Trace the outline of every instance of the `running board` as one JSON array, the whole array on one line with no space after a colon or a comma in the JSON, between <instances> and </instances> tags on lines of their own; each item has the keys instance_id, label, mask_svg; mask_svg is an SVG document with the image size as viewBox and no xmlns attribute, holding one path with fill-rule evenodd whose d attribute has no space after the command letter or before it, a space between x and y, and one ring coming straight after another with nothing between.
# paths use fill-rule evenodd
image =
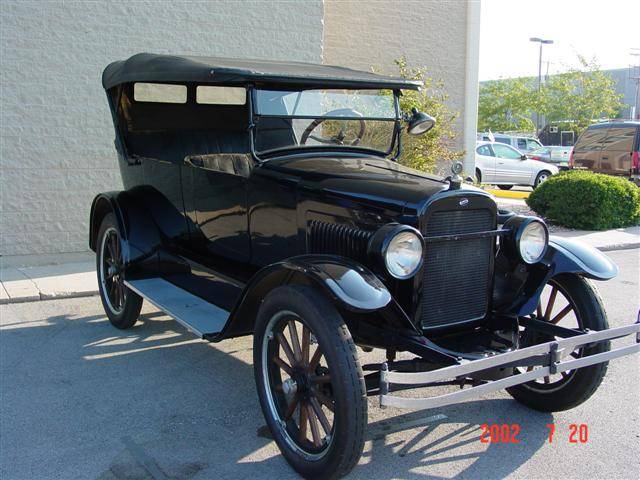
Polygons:
<instances>
[{"instance_id":1,"label":"running board","mask_svg":"<svg viewBox=\"0 0 640 480\"><path fill-rule=\"evenodd\" d=\"M173 318L193 333L202 338L215 335L222 331L226 324L229 317L229 312L186 291L161 278L147 278L149 279L131 280L125 281L125 285L136 293Z\"/></svg>"}]
</instances>

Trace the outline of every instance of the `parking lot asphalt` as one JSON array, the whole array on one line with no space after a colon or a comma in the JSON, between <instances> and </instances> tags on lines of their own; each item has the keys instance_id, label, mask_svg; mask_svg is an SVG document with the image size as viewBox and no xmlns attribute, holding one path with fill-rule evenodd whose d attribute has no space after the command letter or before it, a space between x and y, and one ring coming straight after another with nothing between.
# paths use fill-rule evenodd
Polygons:
<instances>
[{"instance_id":1,"label":"parking lot asphalt","mask_svg":"<svg viewBox=\"0 0 640 480\"><path fill-rule=\"evenodd\" d=\"M140 322L130 331L117 331L107 322L98 297L0 305L0 479L129 479L296 478L263 428L264 422L254 388L251 337L210 344L200 340L147 304ZM599 390L588 402L571 411L552 414L533 412L515 402L503 391L452 406L427 411L407 413L393 409L379 410L375 397L370 399L368 439L362 460L349 477L355 479L419 478L630 479L640 478L640 355L613 361ZM621 268L617 279L597 284L613 327L635 322L639 306L639 249L607 253ZM519 444L480 443L481 424L519 424ZM588 436L585 443L569 443L571 424L587 424ZM547 423L556 425L553 443L549 443ZM424 424L425 417L444 415L440 420ZM374 354L362 354L362 361L369 361Z\"/></svg>"}]
</instances>

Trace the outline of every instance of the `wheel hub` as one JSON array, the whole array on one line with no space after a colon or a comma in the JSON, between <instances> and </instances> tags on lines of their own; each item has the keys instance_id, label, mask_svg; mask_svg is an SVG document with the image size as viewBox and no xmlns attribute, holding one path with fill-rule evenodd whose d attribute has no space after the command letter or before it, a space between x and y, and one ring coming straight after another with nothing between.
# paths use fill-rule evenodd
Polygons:
<instances>
[{"instance_id":1,"label":"wheel hub","mask_svg":"<svg viewBox=\"0 0 640 480\"><path fill-rule=\"evenodd\" d=\"M304 398L308 397L312 389L312 383L309 375L304 369L296 367L292 373L291 379L296 388L296 392L300 394Z\"/></svg>"},{"instance_id":2,"label":"wheel hub","mask_svg":"<svg viewBox=\"0 0 640 480\"><path fill-rule=\"evenodd\" d=\"M295 395L297 392L297 382L291 378L287 378L289 379L284 380L282 385L284 394L288 396L291 395Z\"/></svg>"}]
</instances>

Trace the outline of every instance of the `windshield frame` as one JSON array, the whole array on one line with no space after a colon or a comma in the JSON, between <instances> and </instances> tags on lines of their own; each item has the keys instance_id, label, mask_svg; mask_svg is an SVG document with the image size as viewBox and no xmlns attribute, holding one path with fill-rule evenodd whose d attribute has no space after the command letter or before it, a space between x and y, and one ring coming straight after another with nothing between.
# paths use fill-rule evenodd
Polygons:
<instances>
[{"instance_id":1,"label":"windshield frame","mask_svg":"<svg viewBox=\"0 0 640 480\"><path fill-rule=\"evenodd\" d=\"M365 116L360 117L330 116L290 115L261 115L255 112L256 100L256 92L261 89L252 85L247 87L248 93L248 103L250 119L249 126L251 153L255 160L261 163L281 154L291 154L307 152L327 153L326 152L373 154L377 156L388 157L395 151L392 159L397 159L401 151L401 124L402 116L399 103L400 91L396 89L392 90L393 98L394 118L369 117ZM343 145L295 145L260 151L256 151L256 127L260 117L273 118L307 119L314 120L320 118L328 120L351 120L360 119L364 120L393 122L393 130L389 147L386 151L361 146ZM378 89L350 88L344 90L380 90ZM299 91L318 89L318 88L299 89ZM282 91L292 91L287 88ZM280 90L275 87L271 90Z\"/></svg>"}]
</instances>

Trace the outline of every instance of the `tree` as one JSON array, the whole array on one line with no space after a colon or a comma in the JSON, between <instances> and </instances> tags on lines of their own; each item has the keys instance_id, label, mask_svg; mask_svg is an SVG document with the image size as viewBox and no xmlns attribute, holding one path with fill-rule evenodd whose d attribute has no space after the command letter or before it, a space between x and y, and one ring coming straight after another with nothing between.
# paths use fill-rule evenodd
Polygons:
<instances>
[{"instance_id":1,"label":"tree","mask_svg":"<svg viewBox=\"0 0 640 480\"><path fill-rule=\"evenodd\" d=\"M485 131L489 130L497 131L535 131L535 125L531 118L536 107L537 92L531 78L517 78L485 82L480 86L478 112L478 131Z\"/></svg>"},{"instance_id":2,"label":"tree","mask_svg":"<svg viewBox=\"0 0 640 480\"><path fill-rule=\"evenodd\" d=\"M620 100L622 96L616 93L614 81L600 69L595 61L587 61L584 57L578 56L580 67L571 69L564 73L550 76L538 92L537 79L531 77L499 80L485 82L480 86L478 124L479 130L535 132L535 126L532 120L536 111L542 114L548 123L561 123L567 128L572 128L578 133L599 118L615 118L623 105Z\"/></svg>"},{"instance_id":3,"label":"tree","mask_svg":"<svg viewBox=\"0 0 640 480\"><path fill-rule=\"evenodd\" d=\"M583 57L579 55L580 69L572 69L565 73L555 75L550 77L543 87L541 97L538 103L538 107L549 123L557 123L564 122L573 126L576 131L580 133L596 120L602 118L614 118L619 115L620 110L623 106L621 101L622 95L616 93L614 80L602 71L594 60L590 62Z\"/></svg>"},{"instance_id":4,"label":"tree","mask_svg":"<svg viewBox=\"0 0 640 480\"><path fill-rule=\"evenodd\" d=\"M456 149L455 143L457 136L455 125L459 115L447 106L448 95L445 90L443 82L435 80L428 75L425 68L408 67L406 57L395 60L400 74L403 78L423 81L424 87L419 91L404 91L400 99L400 107L403 112L410 112L413 107L428 114L436 119L436 124L428 133L418 136L411 136L406 133L406 127L402 132L402 141L403 151L399 161L403 164L416 169L431 172L438 170L441 174L447 170L447 165L463 156L464 151Z\"/></svg>"}]
</instances>

